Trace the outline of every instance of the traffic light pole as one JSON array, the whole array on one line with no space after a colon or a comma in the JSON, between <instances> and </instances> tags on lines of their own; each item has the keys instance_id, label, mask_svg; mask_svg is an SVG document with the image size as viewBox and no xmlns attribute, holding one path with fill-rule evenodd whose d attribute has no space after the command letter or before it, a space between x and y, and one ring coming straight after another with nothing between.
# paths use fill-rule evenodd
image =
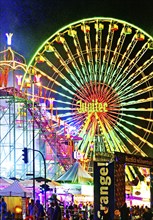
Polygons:
<instances>
[{"instance_id":1,"label":"traffic light pole","mask_svg":"<svg viewBox=\"0 0 153 220\"><path fill-rule=\"evenodd\" d=\"M28 150L32 150L33 156L33 175L32 173L33 179L33 198L35 204L35 152L36 152L40 153L43 159L44 167L44 178L45 194L45 210L46 208L46 163L45 158L41 151L35 149L35 122L34 122L35 117L34 113L35 111L34 107L35 109L34 96L34 80L32 83L32 100L33 98L32 103L32 137L33 141L32 144L33 142L32 148L25 148L21 151L23 151L23 157L24 163L28 163Z\"/></svg>"},{"instance_id":2,"label":"traffic light pole","mask_svg":"<svg viewBox=\"0 0 153 220\"><path fill-rule=\"evenodd\" d=\"M35 125L34 120L34 80L32 83L32 135L33 143L32 141L33 145L32 147L33 153L33 194L34 204L35 202L35 128L34 123Z\"/></svg>"},{"instance_id":3,"label":"traffic light pole","mask_svg":"<svg viewBox=\"0 0 153 220\"><path fill-rule=\"evenodd\" d=\"M28 148L28 150L32 150L32 151L40 153L42 157L44 165L44 181L45 195L45 210L46 208L46 185L47 187L46 180L46 163L45 158L41 151L34 149ZM35 193L34 195L35 191L35 184L33 184L33 195L34 193L33 198L35 198ZM33 178L33 183L35 183L35 174L34 173L32 174Z\"/></svg>"},{"instance_id":4,"label":"traffic light pole","mask_svg":"<svg viewBox=\"0 0 153 220\"><path fill-rule=\"evenodd\" d=\"M41 151L37 150L34 151L40 153L43 159L44 165L44 180L45 194L45 205L44 203L45 207L45 211L46 209L46 163L45 158Z\"/></svg>"}]
</instances>

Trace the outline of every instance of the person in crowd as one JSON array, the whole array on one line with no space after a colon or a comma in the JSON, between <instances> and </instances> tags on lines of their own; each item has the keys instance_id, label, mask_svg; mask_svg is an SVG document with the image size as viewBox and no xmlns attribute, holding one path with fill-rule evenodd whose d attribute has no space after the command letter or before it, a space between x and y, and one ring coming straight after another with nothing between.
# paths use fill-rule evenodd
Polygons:
<instances>
[{"instance_id":1,"label":"person in crowd","mask_svg":"<svg viewBox=\"0 0 153 220\"><path fill-rule=\"evenodd\" d=\"M35 218L36 220L40 220L44 219L45 215L44 208L42 204L41 205L40 200L36 200L36 203L34 208L34 212Z\"/></svg>"},{"instance_id":2,"label":"person in crowd","mask_svg":"<svg viewBox=\"0 0 153 220\"><path fill-rule=\"evenodd\" d=\"M82 218L82 220L87 220L87 210L85 205L84 204L81 210Z\"/></svg>"},{"instance_id":3,"label":"person in crowd","mask_svg":"<svg viewBox=\"0 0 153 220\"><path fill-rule=\"evenodd\" d=\"M68 207L70 215L73 215L74 213L74 207L72 203L70 203L69 207Z\"/></svg>"},{"instance_id":4,"label":"person in crowd","mask_svg":"<svg viewBox=\"0 0 153 220\"><path fill-rule=\"evenodd\" d=\"M120 209L118 210L120 210L120 214L121 220L128 220L129 218L129 210L127 206L126 202L124 202Z\"/></svg>"},{"instance_id":5,"label":"person in crowd","mask_svg":"<svg viewBox=\"0 0 153 220\"><path fill-rule=\"evenodd\" d=\"M59 205L57 200L55 200L55 206L53 215L52 220L61 220L62 218L61 207Z\"/></svg>"},{"instance_id":6,"label":"person in crowd","mask_svg":"<svg viewBox=\"0 0 153 220\"><path fill-rule=\"evenodd\" d=\"M152 220L152 214L150 209L146 206L144 210L143 216L143 220Z\"/></svg>"},{"instance_id":7,"label":"person in crowd","mask_svg":"<svg viewBox=\"0 0 153 220\"><path fill-rule=\"evenodd\" d=\"M110 220L110 216L109 207L105 206L105 210L103 212L103 220Z\"/></svg>"},{"instance_id":8,"label":"person in crowd","mask_svg":"<svg viewBox=\"0 0 153 220\"><path fill-rule=\"evenodd\" d=\"M50 205L47 210L47 214L48 220L52 220L54 211L54 202L50 202Z\"/></svg>"},{"instance_id":9,"label":"person in crowd","mask_svg":"<svg viewBox=\"0 0 153 220\"><path fill-rule=\"evenodd\" d=\"M70 216L69 211L67 206L66 208L66 213L65 211L66 220L69 220Z\"/></svg>"},{"instance_id":10,"label":"person in crowd","mask_svg":"<svg viewBox=\"0 0 153 220\"><path fill-rule=\"evenodd\" d=\"M34 219L34 210L35 206L34 201L35 200L31 199L28 205L28 213L27 213L30 219Z\"/></svg>"},{"instance_id":11,"label":"person in crowd","mask_svg":"<svg viewBox=\"0 0 153 220\"><path fill-rule=\"evenodd\" d=\"M2 211L7 212L7 205L3 197L0 197L0 214Z\"/></svg>"},{"instance_id":12,"label":"person in crowd","mask_svg":"<svg viewBox=\"0 0 153 220\"><path fill-rule=\"evenodd\" d=\"M90 205L90 220L93 220L94 214L94 209L93 205Z\"/></svg>"},{"instance_id":13,"label":"person in crowd","mask_svg":"<svg viewBox=\"0 0 153 220\"><path fill-rule=\"evenodd\" d=\"M2 220L8 219L7 209L7 205L3 197L0 197L0 215Z\"/></svg>"}]
</instances>

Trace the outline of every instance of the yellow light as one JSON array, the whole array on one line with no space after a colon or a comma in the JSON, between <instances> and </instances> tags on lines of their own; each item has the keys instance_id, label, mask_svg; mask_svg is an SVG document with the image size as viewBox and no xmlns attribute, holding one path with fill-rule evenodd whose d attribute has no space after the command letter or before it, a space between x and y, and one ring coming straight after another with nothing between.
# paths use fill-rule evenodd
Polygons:
<instances>
[{"instance_id":1,"label":"yellow light","mask_svg":"<svg viewBox=\"0 0 153 220\"><path fill-rule=\"evenodd\" d=\"M15 208L15 212L16 214L20 214L22 212L22 208L20 206L16 206Z\"/></svg>"},{"instance_id":2,"label":"yellow light","mask_svg":"<svg viewBox=\"0 0 153 220\"><path fill-rule=\"evenodd\" d=\"M96 22L95 27L95 29L98 30L103 30L104 29L104 25L101 23L97 24Z\"/></svg>"},{"instance_id":3,"label":"yellow light","mask_svg":"<svg viewBox=\"0 0 153 220\"><path fill-rule=\"evenodd\" d=\"M136 35L136 40L141 41L143 41L145 39L145 35L141 33L136 33L135 37Z\"/></svg>"},{"instance_id":4,"label":"yellow light","mask_svg":"<svg viewBox=\"0 0 153 220\"><path fill-rule=\"evenodd\" d=\"M37 82L36 85L39 87L42 85L41 82Z\"/></svg>"},{"instance_id":5,"label":"yellow light","mask_svg":"<svg viewBox=\"0 0 153 220\"><path fill-rule=\"evenodd\" d=\"M54 47L49 44L46 44L45 47L45 51L48 52L53 52L54 51Z\"/></svg>"},{"instance_id":6,"label":"yellow light","mask_svg":"<svg viewBox=\"0 0 153 220\"><path fill-rule=\"evenodd\" d=\"M66 135L68 139L70 138L70 134L68 134Z\"/></svg>"}]
</instances>

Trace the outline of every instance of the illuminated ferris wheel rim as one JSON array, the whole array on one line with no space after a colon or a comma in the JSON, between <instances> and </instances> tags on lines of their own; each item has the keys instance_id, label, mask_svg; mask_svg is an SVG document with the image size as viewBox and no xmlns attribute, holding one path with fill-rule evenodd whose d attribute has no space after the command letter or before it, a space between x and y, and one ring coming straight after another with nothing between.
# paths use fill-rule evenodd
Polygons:
<instances>
[{"instance_id":1,"label":"illuminated ferris wheel rim","mask_svg":"<svg viewBox=\"0 0 153 220\"><path fill-rule=\"evenodd\" d=\"M153 41L153 37L150 35L145 31L139 27L135 25L133 25L133 24L123 20L110 17L94 17L90 18L86 18L79 20L78 20L67 25L62 27L63 28L58 29L57 31L44 41L44 43L40 46L31 59L28 65L28 67L32 66L33 60L34 62L35 57L41 49L45 46L48 41L51 41L49 40L55 37L55 36L61 32L63 32L65 29L67 32L67 28L71 27L69 26L74 26L74 25L83 23L84 22L94 22L95 20L99 20L104 22L108 22L113 21L118 22L122 24L126 24L136 29L138 29L143 33L149 38Z\"/></svg>"}]
</instances>

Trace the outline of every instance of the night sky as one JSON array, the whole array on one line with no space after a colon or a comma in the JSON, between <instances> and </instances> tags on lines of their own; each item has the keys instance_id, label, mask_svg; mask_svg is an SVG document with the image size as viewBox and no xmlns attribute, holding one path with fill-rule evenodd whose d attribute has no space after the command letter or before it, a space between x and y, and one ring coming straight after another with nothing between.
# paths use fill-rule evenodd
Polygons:
<instances>
[{"instance_id":1,"label":"night sky","mask_svg":"<svg viewBox=\"0 0 153 220\"><path fill-rule=\"evenodd\" d=\"M123 20L127 22L131 23L139 27L145 31L153 37L153 6L152 0L128 0L83 0L40 0L0 0L0 47L1 51L5 46L6 42L5 32L13 32L12 44L12 48L16 51L24 56L28 62L32 56L36 51L41 44L56 31L64 26L76 21L84 18L97 17L99 16L104 17L110 17Z\"/></svg>"}]
</instances>

